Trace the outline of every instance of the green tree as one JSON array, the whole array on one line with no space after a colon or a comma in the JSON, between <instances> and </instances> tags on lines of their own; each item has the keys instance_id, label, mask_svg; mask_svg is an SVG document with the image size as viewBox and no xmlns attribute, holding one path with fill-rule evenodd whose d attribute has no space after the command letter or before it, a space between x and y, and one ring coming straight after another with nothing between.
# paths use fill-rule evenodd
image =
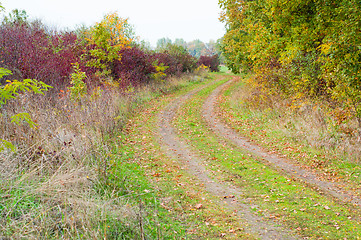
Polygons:
<instances>
[{"instance_id":1,"label":"green tree","mask_svg":"<svg viewBox=\"0 0 361 240\"><path fill-rule=\"evenodd\" d=\"M4 17L3 22L3 23L8 24L17 24L19 25L28 23L27 22L29 17L26 12L25 10L13 9L9 14L9 15Z\"/></svg>"},{"instance_id":2,"label":"green tree","mask_svg":"<svg viewBox=\"0 0 361 240\"><path fill-rule=\"evenodd\" d=\"M179 45L185 47L187 47L187 43L184 39L180 38L176 38L178 39L175 39L174 44Z\"/></svg>"},{"instance_id":3,"label":"green tree","mask_svg":"<svg viewBox=\"0 0 361 240\"><path fill-rule=\"evenodd\" d=\"M199 58L201 55L206 55L204 54L203 54L205 49L206 49L206 46L201 40L197 39L192 41L187 44L188 52L193 56L197 58Z\"/></svg>"},{"instance_id":4,"label":"green tree","mask_svg":"<svg viewBox=\"0 0 361 240\"><path fill-rule=\"evenodd\" d=\"M222 41L222 50L228 66L236 73L243 69L250 69L255 72L260 83L275 91L283 93L293 98L316 97L328 98L331 96L341 104L352 106L359 123L361 132L361 39L361 6L359 0L296 0L292 1L284 0L220 0L219 3L223 11L219 19L225 23L227 31Z\"/></svg>"}]
</instances>

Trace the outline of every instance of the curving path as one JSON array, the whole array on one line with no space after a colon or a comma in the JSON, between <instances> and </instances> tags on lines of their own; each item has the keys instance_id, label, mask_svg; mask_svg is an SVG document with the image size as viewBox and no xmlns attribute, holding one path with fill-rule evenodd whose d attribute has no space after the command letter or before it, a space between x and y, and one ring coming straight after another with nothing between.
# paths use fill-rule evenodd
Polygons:
<instances>
[{"instance_id":1,"label":"curving path","mask_svg":"<svg viewBox=\"0 0 361 240\"><path fill-rule=\"evenodd\" d=\"M242 199L238 199L242 190L227 183L221 182L212 177L211 173L202 164L202 159L195 155L185 143L178 139L175 129L171 125L177 111L187 99L201 90L213 83L207 85L192 91L172 101L159 115L159 129L160 141L163 149L170 157L179 159L187 168L187 171L203 183L207 191L211 194L219 198L219 203L231 210L237 212L238 215L246 221L248 225L247 232L259 237L261 239L301 239L301 237L295 235L288 230L277 225L277 223L270 220L265 220L251 212L250 205L243 203ZM211 108L212 111L205 111L211 114L214 112ZM223 198L226 196L235 196L230 198ZM212 103L211 106L213 106L213 98L211 98ZM220 92L216 92L215 97Z\"/></svg>"},{"instance_id":2,"label":"curving path","mask_svg":"<svg viewBox=\"0 0 361 240\"><path fill-rule=\"evenodd\" d=\"M218 97L225 88L235 80L235 77L233 79L220 86L215 90L212 93L205 102L202 109L203 115L210 128L220 136L231 141L237 146L246 150L261 158L267 163L273 166L277 169L310 185L335 198L344 203L350 203L359 207L361 206L361 199L350 192L342 188L335 183L322 180L313 173L293 164L289 161L275 154L271 154L255 144L252 143L247 139L241 136L234 130L222 122L217 116L215 112L215 107Z\"/></svg>"}]
</instances>

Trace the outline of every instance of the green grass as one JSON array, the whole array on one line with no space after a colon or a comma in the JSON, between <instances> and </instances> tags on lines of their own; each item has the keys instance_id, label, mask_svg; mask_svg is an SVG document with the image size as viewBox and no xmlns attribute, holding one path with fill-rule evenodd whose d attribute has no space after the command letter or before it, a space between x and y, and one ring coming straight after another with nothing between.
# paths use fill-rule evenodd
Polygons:
<instances>
[{"instance_id":1,"label":"green grass","mask_svg":"<svg viewBox=\"0 0 361 240\"><path fill-rule=\"evenodd\" d=\"M253 237L245 233L236 216L216 204L217 201L206 193L203 186L185 171L180 163L164 154L158 143L158 138L154 134L157 130L157 115L174 97L183 94L205 83L193 83L183 88L170 96L158 98L145 104L144 111L133 119L125 132L121 133L114 143L114 155L109 168L113 177L109 177L109 188L104 192L110 192L114 189L121 189L124 193L123 198L134 205L142 203L144 214L144 230L148 238L153 239L188 239L198 238L205 239L219 239L222 233L227 233L228 239L253 239ZM204 206L200 209L196 209L195 205L200 203ZM112 226L112 231L116 232L116 226ZM135 226L139 235L139 226ZM236 229L230 234L230 229Z\"/></svg>"},{"instance_id":2,"label":"green grass","mask_svg":"<svg viewBox=\"0 0 361 240\"><path fill-rule=\"evenodd\" d=\"M283 117L293 113L289 112L278 112L277 109L255 109L247 107L247 103L242 96L235 96L237 90L247 87L243 80L235 82L223 92L224 98L220 103L220 107L225 114L224 118L231 126L242 134L254 140L267 149L274 151L274 150L301 164L320 171L326 178L335 180L344 179L346 189L354 190L361 195L359 187L361 183L361 165L357 162L351 161L344 157L344 153L334 150L329 150L312 146L302 138L296 137L298 133L293 126L295 123L290 121L284 127L287 131L287 133L275 127L281 123Z\"/></svg>"},{"instance_id":3,"label":"green grass","mask_svg":"<svg viewBox=\"0 0 361 240\"><path fill-rule=\"evenodd\" d=\"M358 239L361 234L361 226L359 217L359 212L355 212L347 207L337 203L299 182L284 176L242 150L236 148L230 144L225 144L209 130L201 116L201 112L200 108L210 92L222 83L222 81L202 91L193 98L183 105L183 107L178 114L175 123L177 127L180 131L180 135L188 141L200 155L206 156L209 162L209 168L214 169L216 173L226 181L230 181L244 190L243 198L247 200L253 208L256 214L260 214L266 218L276 219L279 223L297 231L301 235L310 237L313 239L340 239L344 238L351 239Z\"/></svg>"},{"instance_id":4,"label":"green grass","mask_svg":"<svg viewBox=\"0 0 361 240\"><path fill-rule=\"evenodd\" d=\"M221 73L228 73L230 70L227 66L223 65L221 65L219 69Z\"/></svg>"}]
</instances>

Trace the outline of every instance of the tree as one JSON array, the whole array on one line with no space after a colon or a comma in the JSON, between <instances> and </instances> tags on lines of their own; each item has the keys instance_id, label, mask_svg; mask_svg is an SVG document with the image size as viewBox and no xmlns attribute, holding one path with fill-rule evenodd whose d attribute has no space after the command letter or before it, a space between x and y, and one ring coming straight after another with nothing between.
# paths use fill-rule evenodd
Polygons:
<instances>
[{"instance_id":1,"label":"tree","mask_svg":"<svg viewBox=\"0 0 361 240\"><path fill-rule=\"evenodd\" d=\"M197 39L198 40L194 40L188 43L187 45L189 53L194 57L198 58L202 55L206 55L204 54L204 50L206 49L206 46L201 40Z\"/></svg>"},{"instance_id":2,"label":"tree","mask_svg":"<svg viewBox=\"0 0 361 240\"><path fill-rule=\"evenodd\" d=\"M27 22L29 17L26 12L25 10L13 9L9 14L9 15L4 17L3 22L3 23L13 24L17 24L19 25L28 23Z\"/></svg>"},{"instance_id":3,"label":"tree","mask_svg":"<svg viewBox=\"0 0 361 240\"><path fill-rule=\"evenodd\" d=\"M178 39L175 39L174 44L185 47L187 47L187 43L184 39L180 38L176 38Z\"/></svg>"},{"instance_id":4,"label":"tree","mask_svg":"<svg viewBox=\"0 0 361 240\"><path fill-rule=\"evenodd\" d=\"M219 3L223 11L219 19L225 23L227 31L222 41L222 48L227 65L236 73L243 69L252 69L257 75L256 79L269 88L293 98L320 97L328 99L332 96L340 105L352 107L359 122L360 135L361 133L361 30L359 26L361 22L361 6L359 0L296 0L292 1L284 0L220 0Z\"/></svg>"},{"instance_id":5,"label":"tree","mask_svg":"<svg viewBox=\"0 0 361 240\"><path fill-rule=\"evenodd\" d=\"M123 48L129 47L130 43L134 40L134 34L131 26L128 22L128 19L124 19L118 16L117 13L111 13L106 15L101 22L96 24L88 30L86 39L88 43L89 52L87 54L88 59L87 66L96 68L100 70L102 74L107 75L111 74L114 69L114 60L121 60L121 55L120 53Z\"/></svg>"},{"instance_id":6,"label":"tree","mask_svg":"<svg viewBox=\"0 0 361 240\"><path fill-rule=\"evenodd\" d=\"M159 50L166 48L168 44L172 44L172 40L168 38L160 38L162 39L158 39L156 48Z\"/></svg>"}]
</instances>

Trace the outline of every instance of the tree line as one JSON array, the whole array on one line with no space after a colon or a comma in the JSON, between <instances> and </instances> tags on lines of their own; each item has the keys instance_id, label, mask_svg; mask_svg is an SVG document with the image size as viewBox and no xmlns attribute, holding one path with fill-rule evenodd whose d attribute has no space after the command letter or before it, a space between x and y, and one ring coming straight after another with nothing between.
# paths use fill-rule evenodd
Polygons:
<instances>
[{"instance_id":1,"label":"tree line","mask_svg":"<svg viewBox=\"0 0 361 240\"><path fill-rule=\"evenodd\" d=\"M227 31L222 40L222 49L228 66L235 73L242 71L251 70L255 73L257 82L277 93L282 93L289 97L300 98L308 97L327 100L331 105L335 105L350 109L359 122L359 126L361 130L361 2L357 0L257 0L220 0L219 4L222 9L220 19L225 23Z\"/></svg>"},{"instance_id":2,"label":"tree line","mask_svg":"<svg viewBox=\"0 0 361 240\"><path fill-rule=\"evenodd\" d=\"M191 72L199 66L207 64L201 56L192 56L184 45L169 43L158 49L154 50L147 47L139 41L127 19L121 17L115 12L107 14L97 23L88 27L82 26L73 31L57 30L44 24L39 20L29 20L27 13L23 10L14 9L8 16L3 16L0 25L0 67L11 70L12 76L7 75L7 79L36 79L52 86L56 89L63 88L70 84L70 75L78 70L85 73L84 80L88 86L110 85L124 87L129 85L136 86L149 83L151 81L163 80L171 76L178 76L184 73ZM6 84L5 79L0 79L0 83ZM219 70L217 66L214 70Z\"/></svg>"}]
</instances>

